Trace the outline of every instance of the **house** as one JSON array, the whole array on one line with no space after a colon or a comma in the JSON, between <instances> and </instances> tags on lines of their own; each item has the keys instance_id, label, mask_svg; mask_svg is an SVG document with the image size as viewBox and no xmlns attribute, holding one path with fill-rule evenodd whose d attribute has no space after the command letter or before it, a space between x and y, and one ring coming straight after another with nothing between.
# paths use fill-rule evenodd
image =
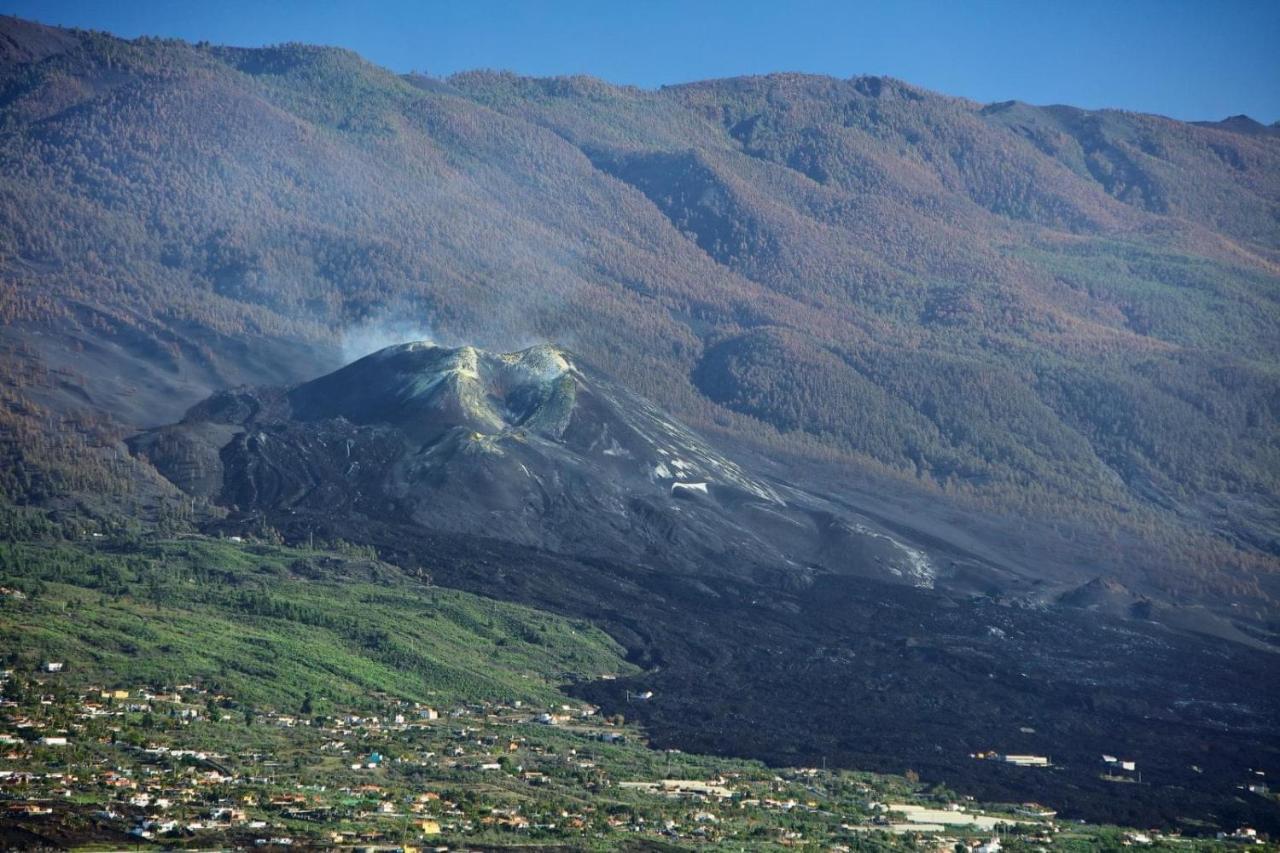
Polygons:
<instances>
[{"instance_id":1,"label":"house","mask_svg":"<svg viewBox=\"0 0 1280 853\"><path fill-rule=\"evenodd\" d=\"M61 672L65 665L61 662L46 662L43 666L44 672L53 673Z\"/></svg>"},{"instance_id":2,"label":"house","mask_svg":"<svg viewBox=\"0 0 1280 853\"><path fill-rule=\"evenodd\" d=\"M433 819L422 819L415 821L415 825L423 835L437 835L441 833L441 828L439 822Z\"/></svg>"},{"instance_id":3,"label":"house","mask_svg":"<svg viewBox=\"0 0 1280 853\"><path fill-rule=\"evenodd\" d=\"M974 853L998 853L1001 849L1001 843L997 837L992 837L990 840L974 848Z\"/></svg>"},{"instance_id":4,"label":"house","mask_svg":"<svg viewBox=\"0 0 1280 853\"><path fill-rule=\"evenodd\" d=\"M1016 813L1025 816L1046 819L1055 818L1057 811L1036 803L1025 803L1016 809Z\"/></svg>"},{"instance_id":5,"label":"house","mask_svg":"<svg viewBox=\"0 0 1280 853\"><path fill-rule=\"evenodd\" d=\"M7 812L12 815L41 816L51 814L52 808L34 803L23 803L8 806Z\"/></svg>"},{"instance_id":6,"label":"house","mask_svg":"<svg viewBox=\"0 0 1280 853\"><path fill-rule=\"evenodd\" d=\"M1002 756L1003 761L1017 766L1040 767L1046 767L1050 765L1049 757L1032 755L1007 754Z\"/></svg>"},{"instance_id":7,"label":"house","mask_svg":"<svg viewBox=\"0 0 1280 853\"><path fill-rule=\"evenodd\" d=\"M64 736L44 736L39 739L39 744L47 746L68 746L68 739Z\"/></svg>"},{"instance_id":8,"label":"house","mask_svg":"<svg viewBox=\"0 0 1280 853\"><path fill-rule=\"evenodd\" d=\"M272 797L269 801L270 805L278 807L283 806L304 805L306 801L305 795L298 793L282 793Z\"/></svg>"},{"instance_id":9,"label":"house","mask_svg":"<svg viewBox=\"0 0 1280 853\"><path fill-rule=\"evenodd\" d=\"M1259 838L1256 830L1251 828L1242 827L1229 834L1220 832L1217 836L1219 840L1227 841L1246 844L1264 844L1263 840Z\"/></svg>"}]
</instances>

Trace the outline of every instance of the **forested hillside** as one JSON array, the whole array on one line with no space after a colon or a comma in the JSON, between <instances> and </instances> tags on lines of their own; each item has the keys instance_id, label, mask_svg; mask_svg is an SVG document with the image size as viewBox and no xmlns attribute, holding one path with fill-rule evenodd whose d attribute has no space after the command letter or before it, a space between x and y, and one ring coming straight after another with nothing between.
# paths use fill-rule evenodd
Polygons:
<instances>
[{"instance_id":1,"label":"forested hillside","mask_svg":"<svg viewBox=\"0 0 1280 853\"><path fill-rule=\"evenodd\" d=\"M317 376L378 345L413 336L506 349L556 340L693 424L783 459L821 460L830 489L870 479L986 523L1023 556L1045 547L1176 592L1275 597L1280 521L1280 133L1243 120L1199 125L1133 113L967 102L885 78L834 79L786 74L641 90L585 78L533 79L480 71L443 79L395 75L342 50L295 45L251 50L58 30L7 18L0 22L0 418L0 478L9 501L46 501L75 492L125 495L135 508L164 500L167 486L122 450L121 439L138 428L170 422L211 390L240 383L281 383Z\"/></svg>"}]
</instances>

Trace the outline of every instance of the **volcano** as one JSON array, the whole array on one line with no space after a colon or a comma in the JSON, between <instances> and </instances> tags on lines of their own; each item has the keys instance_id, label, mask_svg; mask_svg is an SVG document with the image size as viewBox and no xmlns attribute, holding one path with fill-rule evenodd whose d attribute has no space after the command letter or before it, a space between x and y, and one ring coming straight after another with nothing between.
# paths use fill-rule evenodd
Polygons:
<instances>
[{"instance_id":1,"label":"volcano","mask_svg":"<svg viewBox=\"0 0 1280 853\"><path fill-rule=\"evenodd\" d=\"M481 536L581 557L608 557L696 574L743 575L768 570L864 575L928 588L937 575L929 556L864 519L837 510L820 497L754 472L648 401L556 346L542 345L507 354L413 342L383 349L318 379L290 388L243 388L218 394L191 409L181 423L142 434L132 447L183 490L231 510L231 524L288 515L291 528L333 529L335 520L388 519L433 531Z\"/></svg>"}]
</instances>

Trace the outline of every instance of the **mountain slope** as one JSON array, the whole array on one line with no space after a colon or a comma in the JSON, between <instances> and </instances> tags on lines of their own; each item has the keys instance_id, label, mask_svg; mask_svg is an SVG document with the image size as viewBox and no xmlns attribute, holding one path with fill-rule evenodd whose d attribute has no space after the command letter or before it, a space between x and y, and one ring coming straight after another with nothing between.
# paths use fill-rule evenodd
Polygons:
<instances>
[{"instance_id":1,"label":"mountain slope","mask_svg":"<svg viewBox=\"0 0 1280 853\"><path fill-rule=\"evenodd\" d=\"M692 576L750 577L783 571L801 580L817 569L932 587L939 573L926 555L847 513L837 513L825 499L758 476L642 398L628 391L565 351L544 344L509 355L415 343L386 348L322 378L288 389L246 389L218 395L192 409L180 424L143 433L130 445L186 492L231 510L221 529L249 531L261 522L346 536L345 525L358 518L394 522L430 532L481 536L587 559L621 560Z\"/></svg>"},{"instance_id":2,"label":"mountain slope","mask_svg":"<svg viewBox=\"0 0 1280 853\"><path fill-rule=\"evenodd\" d=\"M346 553L187 536L179 540L6 543L0 550L0 566L7 588L26 592L25 597L6 600L0 612L0 634L20 669L34 671L46 660L67 661L85 683L169 685L194 680L255 705L293 710L310 694L342 707L357 706L387 695L439 703L516 697L556 701L562 681L588 680L612 671L627 672L619 647L596 629L539 612L435 587L351 548Z\"/></svg>"},{"instance_id":3,"label":"mountain slope","mask_svg":"<svg viewBox=\"0 0 1280 853\"><path fill-rule=\"evenodd\" d=\"M6 491L21 501L65 491L91 469L95 481L143 479L113 443L134 428L170 422L211 391L245 382L292 383L327 371L379 344L421 337L507 349L555 339L686 421L781 455L828 460L821 492L857 482L910 491L921 508L994 524L988 543L1011 554L1041 549L1121 578L1191 595L1276 596L1280 299L1280 138L1124 113L967 102L886 79L771 75L642 91L583 78L532 80L480 71L443 80L395 76L344 51L295 45L247 50L58 30L6 18L0 84L0 335L6 348L5 437ZM113 422L87 427L84 411Z\"/></svg>"},{"instance_id":4,"label":"mountain slope","mask_svg":"<svg viewBox=\"0 0 1280 853\"><path fill-rule=\"evenodd\" d=\"M426 570L436 583L594 623L624 647L634 675L576 685L574 693L646 723L659 745L814 766L824 756L840 765L889 769L905 766L998 799L1025 797L1027 788L1089 816L1175 824L1188 816L1243 814L1271 823L1271 805L1235 802L1234 778L1276 752L1275 633L1234 608L1220 610L1140 597L1113 580L1094 580L1090 568L1039 561L1009 570L934 539L920 546L832 498L798 487L749 454L735 463L721 440L704 439L566 350L544 345L506 354L412 342L387 348L313 381L286 388L235 389L212 396L175 425L143 432L129 444L151 464L211 506L198 520L207 532L361 542L414 575ZM1029 781L972 758L995 742L1003 748L1052 753L1060 768ZM1147 768L1149 786L1117 786L1098 776L1097 755L1119 742Z\"/></svg>"}]
</instances>

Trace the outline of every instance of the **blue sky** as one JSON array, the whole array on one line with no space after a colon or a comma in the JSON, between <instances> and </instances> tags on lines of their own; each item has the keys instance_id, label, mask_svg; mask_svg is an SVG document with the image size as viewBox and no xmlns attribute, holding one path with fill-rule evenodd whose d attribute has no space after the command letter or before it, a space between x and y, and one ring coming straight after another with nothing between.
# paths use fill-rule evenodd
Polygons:
<instances>
[{"instance_id":1,"label":"blue sky","mask_svg":"<svg viewBox=\"0 0 1280 853\"><path fill-rule=\"evenodd\" d=\"M129 37L148 34L247 46L296 41L345 46L390 69L443 75L471 68L500 68L533 75L586 73L615 82L644 86L781 70L814 72L843 77L866 73L891 75L931 89L984 101L1008 100L1133 109L1187 119L1210 119L1245 113L1269 123L1280 119L1280 0L1084 0L837 2L674 2L662 0L627 2L498 2L491 0L449 3L406 0L313 0L220 0L198 3L181 0L0 0L1 11L49 23L105 30Z\"/></svg>"}]
</instances>

